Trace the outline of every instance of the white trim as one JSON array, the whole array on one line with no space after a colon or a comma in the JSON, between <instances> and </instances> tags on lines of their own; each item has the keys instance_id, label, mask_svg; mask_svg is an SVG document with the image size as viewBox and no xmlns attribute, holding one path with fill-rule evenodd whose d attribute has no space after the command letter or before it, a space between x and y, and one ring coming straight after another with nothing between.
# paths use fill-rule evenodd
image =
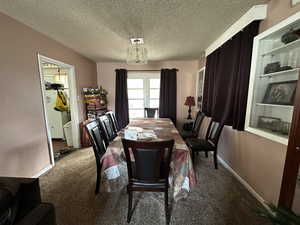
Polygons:
<instances>
[{"instance_id":1,"label":"white trim","mask_svg":"<svg viewBox=\"0 0 300 225\"><path fill-rule=\"evenodd\" d=\"M36 174L31 177L34 178L38 178L54 167L54 163L53 165L48 165L50 166L46 167L40 171Z\"/></svg>"},{"instance_id":2,"label":"white trim","mask_svg":"<svg viewBox=\"0 0 300 225\"><path fill-rule=\"evenodd\" d=\"M262 4L264 5L256 5L254 6L249 10L238 20L231 26L216 40L206 49L205 54L206 56L210 54L240 31L252 22L256 20L262 20L266 18L267 16L267 4Z\"/></svg>"},{"instance_id":3,"label":"white trim","mask_svg":"<svg viewBox=\"0 0 300 225\"><path fill-rule=\"evenodd\" d=\"M206 67L205 66L203 67L199 70L197 71L196 78L196 86L195 95L196 103L197 105L198 93L199 77L199 73L203 71L203 75L202 90L202 99L203 97L204 87L205 73L205 69ZM199 109L196 104L196 107L199 111ZM203 102L203 99L202 100Z\"/></svg>"},{"instance_id":4,"label":"white trim","mask_svg":"<svg viewBox=\"0 0 300 225\"><path fill-rule=\"evenodd\" d=\"M79 122L80 124L79 115L79 110L77 98L77 89L75 72L75 68L73 65L70 69L69 83L70 87L69 92L70 90L70 102L71 112L72 126L73 146L75 148L79 148L81 147L80 136L80 131Z\"/></svg>"},{"instance_id":5,"label":"white trim","mask_svg":"<svg viewBox=\"0 0 300 225\"><path fill-rule=\"evenodd\" d=\"M300 12L298 12L294 14L286 19L275 25L265 31L261 33L257 36L255 38L259 40L260 40L270 35L283 28L284 28L300 19Z\"/></svg>"},{"instance_id":6,"label":"white trim","mask_svg":"<svg viewBox=\"0 0 300 225\"><path fill-rule=\"evenodd\" d=\"M155 72L149 71L148 73L147 71L139 72L134 71L132 72L129 71L127 77L129 79L140 79L149 78L151 79L156 78L160 78L160 73L159 71Z\"/></svg>"},{"instance_id":7,"label":"white trim","mask_svg":"<svg viewBox=\"0 0 300 225\"><path fill-rule=\"evenodd\" d=\"M42 98L43 109L45 126L46 128L46 132L48 143L50 162L50 166L52 166L53 167L55 165L54 154L51 137L50 130L48 124L48 120L46 106L46 100L45 91L44 80L42 72L42 55L41 57L38 53L38 58L39 74L41 90ZM50 169L48 165L47 169ZM38 174L41 173L40 171ZM45 169L41 170L42 171Z\"/></svg>"},{"instance_id":8,"label":"white trim","mask_svg":"<svg viewBox=\"0 0 300 225\"><path fill-rule=\"evenodd\" d=\"M77 88L76 83L75 66L73 65L67 64L63 62L44 56L39 54L38 56L41 61L39 62L48 62L59 66L62 67L68 68L70 71L69 77L68 78L70 94L70 106L72 110L71 111L72 129L73 143L73 147L76 148L80 148L80 138L79 117L79 111L77 97Z\"/></svg>"},{"instance_id":9,"label":"white trim","mask_svg":"<svg viewBox=\"0 0 300 225\"><path fill-rule=\"evenodd\" d=\"M57 60L38 54L39 75L40 79L41 90L44 116L47 136L49 149L50 161L50 166L44 169L36 175L45 173L46 171L50 169L55 165L54 158L53 148L52 143L50 130L48 125L48 121L46 107L45 102L45 92L42 64L44 62L50 63L69 69L69 76L68 78L70 94L70 101L71 113L73 144L74 148L80 148L80 141L79 118L79 111L77 99L77 90L75 72L75 66L67 64Z\"/></svg>"},{"instance_id":10,"label":"white trim","mask_svg":"<svg viewBox=\"0 0 300 225\"><path fill-rule=\"evenodd\" d=\"M252 187L241 177L219 156L217 156L218 159L221 164L239 181L253 196L254 197L267 209L269 210L269 208L265 201Z\"/></svg>"},{"instance_id":11,"label":"white trim","mask_svg":"<svg viewBox=\"0 0 300 225\"><path fill-rule=\"evenodd\" d=\"M252 107L253 98L254 92L253 93L255 81L255 77L257 65L258 47L259 42L258 44L257 37L258 37L257 35L254 39L253 46L252 57L251 61L251 65L250 74L248 91L247 104L245 122L245 130L249 132Z\"/></svg>"},{"instance_id":12,"label":"white trim","mask_svg":"<svg viewBox=\"0 0 300 225\"><path fill-rule=\"evenodd\" d=\"M262 130L251 127L247 124L246 128L245 126L245 131L246 131L253 134L260 136L260 137L269 139L275 141L284 145L288 145L288 138L276 135L269 132L266 132Z\"/></svg>"}]
</instances>

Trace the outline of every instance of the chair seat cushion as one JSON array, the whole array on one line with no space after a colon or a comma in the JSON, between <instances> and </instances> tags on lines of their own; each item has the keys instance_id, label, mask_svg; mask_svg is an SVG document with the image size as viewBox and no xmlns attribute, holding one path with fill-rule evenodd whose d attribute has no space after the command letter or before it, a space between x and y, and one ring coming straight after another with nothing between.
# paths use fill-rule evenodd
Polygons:
<instances>
[{"instance_id":1,"label":"chair seat cushion","mask_svg":"<svg viewBox=\"0 0 300 225\"><path fill-rule=\"evenodd\" d=\"M11 207L14 201L13 195L6 189L4 189L0 188L0 212L4 211L10 207Z\"/></svg>"},{"instance_id":2,"label":"chair seat cushion","mask_svg":"<svg viewBox=\"0 0 300 225\"><path fill-rule=\"evenodd\" d=\"M194 138L190 138L186 140L187 145L194 151L213 151L215 150L215 146L209 142L203 139Z\"/></svg>"},{"instance_id":3,"label":"chair seat cushion","mask_svg":"<svg viewBox=\"0 0 300 225\"><path fill-rule=\"evenodd\" d=\"M183 131L180 133L183 139L192 138L196 137L196 134L191 131Z\"/></svg>"},{"instance_id":4,"label":"chair seat cushion","mask_svg":"<svg viewBox=\"0 0 300 225\"><path fill-rule=\"evenodd\" d=\"M127 186L128 190L143 191L147 191L156 192L156 191L160 192L168 189L168 185L163 181L165 180L163 180L153 183L149 182L145 183L137 181L129 182L131 183Z\"/></svg>"}]
</instances>

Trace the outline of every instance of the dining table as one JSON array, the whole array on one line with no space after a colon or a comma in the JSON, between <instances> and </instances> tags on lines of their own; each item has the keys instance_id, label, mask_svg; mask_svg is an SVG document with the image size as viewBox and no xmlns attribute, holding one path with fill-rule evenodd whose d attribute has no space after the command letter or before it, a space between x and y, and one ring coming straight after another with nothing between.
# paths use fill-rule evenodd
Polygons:
<instances>
[{"instance_id":1,"label":"dining table","mask_svg":"<svg viewBox=\"0 0 300 225\"><path fill-rule=\"evenodd\" d=\"M122 190L128 184L128 180L126 159L122 143L122 138L124 138L125 129L139 129L139 132L147 132L152 131L155 135L155 139L150 141L158 141L174 139L174 145L171 158L169 180L170 189L174 202L187 197L189 192L196 186L196 178L191 158L191 151L181 137L179 132L170 119L166 118L140 118L136 119L131 119L127 127L121 130L118 135L108 146L106 152L101 159L102 164L101 177L102 181L100 190L106 192L114 192Z\"/></svg>"}]
</instances>

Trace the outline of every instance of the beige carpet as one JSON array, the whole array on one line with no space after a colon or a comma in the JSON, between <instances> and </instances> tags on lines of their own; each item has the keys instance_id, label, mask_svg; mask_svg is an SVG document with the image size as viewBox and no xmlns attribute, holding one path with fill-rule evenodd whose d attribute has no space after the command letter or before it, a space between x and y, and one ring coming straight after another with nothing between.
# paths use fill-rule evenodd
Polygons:
<instances>
[{"instance_id":1,"label":"beige carpet","mask_svg":"<svg viewBox=\"0 0 300 225\"><path fill-rule=\"evenodd\" d=\"M94 193L96 176L96 167L93 152L91 148L87 148L73 152L57 162L56 167L40 179L43 200L55 204L56 210L58 225L119 225L126 224L127 208L127 195L125 190L115 193L99 193L96 197ZM203 155L199 155L196 160L196 172L198 180L198 185L189 195L187 199L181 200L173 206L171 221L170 225L261 225L268 224L257 216L256 210L262 207L250 194L227 170L220 166L219 170L215 170L213 167L212 159L206 159ZM139 200L130 224L135 225L160 225L165 224L163 194L159 193L138 193L134 195L134 199Z\"/></svg>"}]
</instances>

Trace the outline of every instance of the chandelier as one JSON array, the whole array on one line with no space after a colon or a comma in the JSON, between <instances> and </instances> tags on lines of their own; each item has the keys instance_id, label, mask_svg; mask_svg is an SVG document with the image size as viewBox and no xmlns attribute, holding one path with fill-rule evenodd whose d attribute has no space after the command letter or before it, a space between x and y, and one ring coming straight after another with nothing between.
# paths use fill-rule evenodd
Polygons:
<instances>
[{"instance_id":1,"label":"chandelier","mask_svg":"<svg viewBox=\"0 0 300 225\"><path fill-rule=\"evenodd\" d=\"M148 59L147 54L147 50L144 46L143 44L144 44L143 38L131 38L131 45L127 50L127 63L130 64L147 64Z\"/></svg>"}]
</instances>

